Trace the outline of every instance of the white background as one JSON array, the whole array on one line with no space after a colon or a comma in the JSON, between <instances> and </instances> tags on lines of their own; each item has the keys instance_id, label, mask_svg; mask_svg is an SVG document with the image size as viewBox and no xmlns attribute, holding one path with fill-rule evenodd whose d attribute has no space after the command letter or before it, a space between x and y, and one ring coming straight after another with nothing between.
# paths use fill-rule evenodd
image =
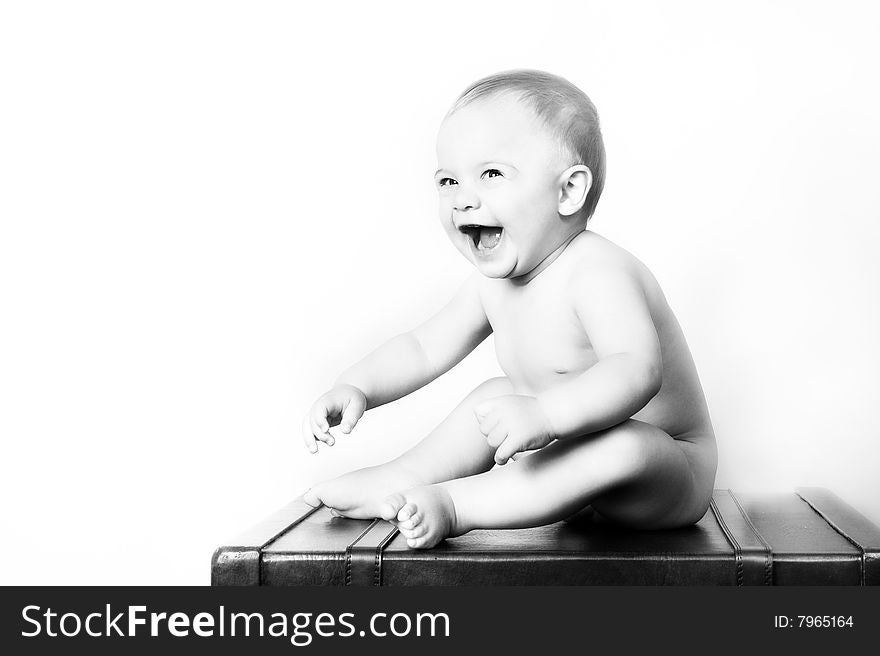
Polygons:
<instances>
[{"instance_id":1,"label":"white background","mask_svg":"<svg viewBox=\"0 0 880 656\"><path fill-rule=\"evenodd\" d=\"M565 76L586 90L600 110L608 155L608 182L592 227L639 256L657 275L689 338L715 422L720 454L717 488L790 490L797 485L825 485L880 524L880 374L880 258L880 120L878 13L873 3L504 2L76 2L3 3L0 12L0 412L1 583L206 584L213 549L323 478L387 459L425 434L472 387L498 371L489 342L447 376L409 398L367 414L355 435L312 457L300 446L299 418L339 371L385 339L425 318L451 295L469 268L439 229L432 183L435 128L458 92L479 76L514 67L542 68Z\"/></svg>"}]
</instances>

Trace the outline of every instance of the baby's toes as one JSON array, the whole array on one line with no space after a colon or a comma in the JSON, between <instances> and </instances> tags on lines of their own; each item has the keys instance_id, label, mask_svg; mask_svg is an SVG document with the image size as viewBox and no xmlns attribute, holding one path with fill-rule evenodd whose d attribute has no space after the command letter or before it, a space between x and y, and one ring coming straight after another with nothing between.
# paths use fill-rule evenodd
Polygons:
<instances>
[{"instance_id":1,"label":"baby's toes","mask_svg":"<svg viewBox=\"0 0 880 656\"><path fill-rule=\"evenodd\" d=\"M405 532L405 536L408 538L419 538L425 536L428 532L428 528L427 524L423 522L410 529Z\"/></svg>"},{"instance_id":2,"label":"baby's toes","mask_svg":"<svg viewBox=\"0 0 880 656\"><path fill-rule=\"evenodd\" d=\"M312 507L319 507L322 503L320 498L318 495L317 488L312 487L303 494L303 501Z\"/></svg>"},{"instance_id":3,"label":"baby's toes","mask_svg":"<svg viewBox=\"0 0 880 656\"><path fill-rule=\"evenodd\" d=\"M399 514L407 504L405 497L399 493L391 494L383 500L380 506L381 517L387 521L393 521L397 519Z\"/></svg>"},{"instance_id":4,"label":"baby's toes","mask_svg":"<svg viewBox=\"0 0 880 656\"><path fill-rule=\"evenodd\" d=\"M411 548L424 548L427 544L427 539L423 536L419 537L407 538L407 545Z\"/></svg>"},{"instance_id":5,"label":"baby's toes","mask_svg":"<svg viewBox=\"0 0 880 656\"><path fill-rule=\"evenodd\" d=\"M406 520L397 522L400 528L412 529L416 527L421 524L423 520L423 516L421 512L417 511Z\"/></svg>"},{"instance_id":6,"label":"baby's toes","mask_svg":"<svg viewBox=\"0 0 880 656\"><path fill-rule=\"evenodd\" d=\"M412 529L402 528L403 527L398 527L400 531L401 534L407 539L414 539L416 536L412 534L414 533Z\"/></svg>"},{"instance_id":7,"label":"baby's toes","mask_svg":"<svg viewBox=\"0 0 880 656\"><path fill-rule=\"evenodd\" d=\"M415 504L411 502L407 502L399 511L397 515L397 520L400 522L405 522L417 516L418 512L418 508Z\"/></svg>"}]
</instances>

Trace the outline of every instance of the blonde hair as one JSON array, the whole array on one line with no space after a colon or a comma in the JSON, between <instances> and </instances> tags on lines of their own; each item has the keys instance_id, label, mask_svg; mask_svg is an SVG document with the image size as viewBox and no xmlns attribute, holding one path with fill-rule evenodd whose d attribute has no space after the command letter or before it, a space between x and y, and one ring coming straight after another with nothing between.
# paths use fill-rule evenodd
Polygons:
<instances>
[{"instance_id":1,"label":"blonde hair","mask_svg":"<svg viewBox=\"0 0 880 656\"><path fill-rule=\"evenodd\" d=\"M518 69L490 75L475 82L462 92L449 111L450 115L462 108L481 99L487 99L503 93L512 93L533 110L538 117L557 139L566 155L575 160L570 165L579 164L587 166L592 174L593 180L582 211L588 220L593 214L604 186L605 174L605 150L596 108L586 94L576 86L562 77L538 70Z\"/></svg>"}]
</instances>

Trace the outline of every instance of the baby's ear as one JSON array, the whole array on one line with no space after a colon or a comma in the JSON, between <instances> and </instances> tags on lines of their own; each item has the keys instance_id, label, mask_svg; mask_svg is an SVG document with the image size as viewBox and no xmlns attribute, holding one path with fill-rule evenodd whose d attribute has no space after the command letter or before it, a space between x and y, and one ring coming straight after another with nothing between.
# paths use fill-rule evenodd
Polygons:
<instances>
[{"instance_id":1,"label":"baby's ear","mask_svg":"<svg viewBox=\"0 0 880 656\"><path fill-rule=\"evenodd\" d=\"M592 184L592 173L586 165L576 165L567 169L559 177L559 199L558 210L560 215L570 216L576 213L583 207Z\"/></svg>"}]
</instances>

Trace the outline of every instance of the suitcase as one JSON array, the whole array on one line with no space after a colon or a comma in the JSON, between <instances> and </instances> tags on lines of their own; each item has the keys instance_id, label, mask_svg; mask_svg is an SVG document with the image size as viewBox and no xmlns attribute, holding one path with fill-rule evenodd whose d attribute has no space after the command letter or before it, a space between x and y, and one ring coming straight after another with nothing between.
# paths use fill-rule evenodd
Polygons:
<instances>
[{"instance_id":1,"label":"suitcase","mask_svg":"<svg viewBox=\"0 0 880 656\"><path fill-rule=\"evenodd\" d=\"M332 517L326 507L312 509L299 498L213 554L212 585L322 586L521 585L875 585L880 583L880 529L832 493L822 488L798 488L795 493L761 494L715 490L709 511L695 526L675 530L639 531L621 528L597 519L581 523L559 523L531 529L479 530L442 542L430 550L411 550L393 525L380 519L371 521Z\"/></svg>"}]
</instances>

